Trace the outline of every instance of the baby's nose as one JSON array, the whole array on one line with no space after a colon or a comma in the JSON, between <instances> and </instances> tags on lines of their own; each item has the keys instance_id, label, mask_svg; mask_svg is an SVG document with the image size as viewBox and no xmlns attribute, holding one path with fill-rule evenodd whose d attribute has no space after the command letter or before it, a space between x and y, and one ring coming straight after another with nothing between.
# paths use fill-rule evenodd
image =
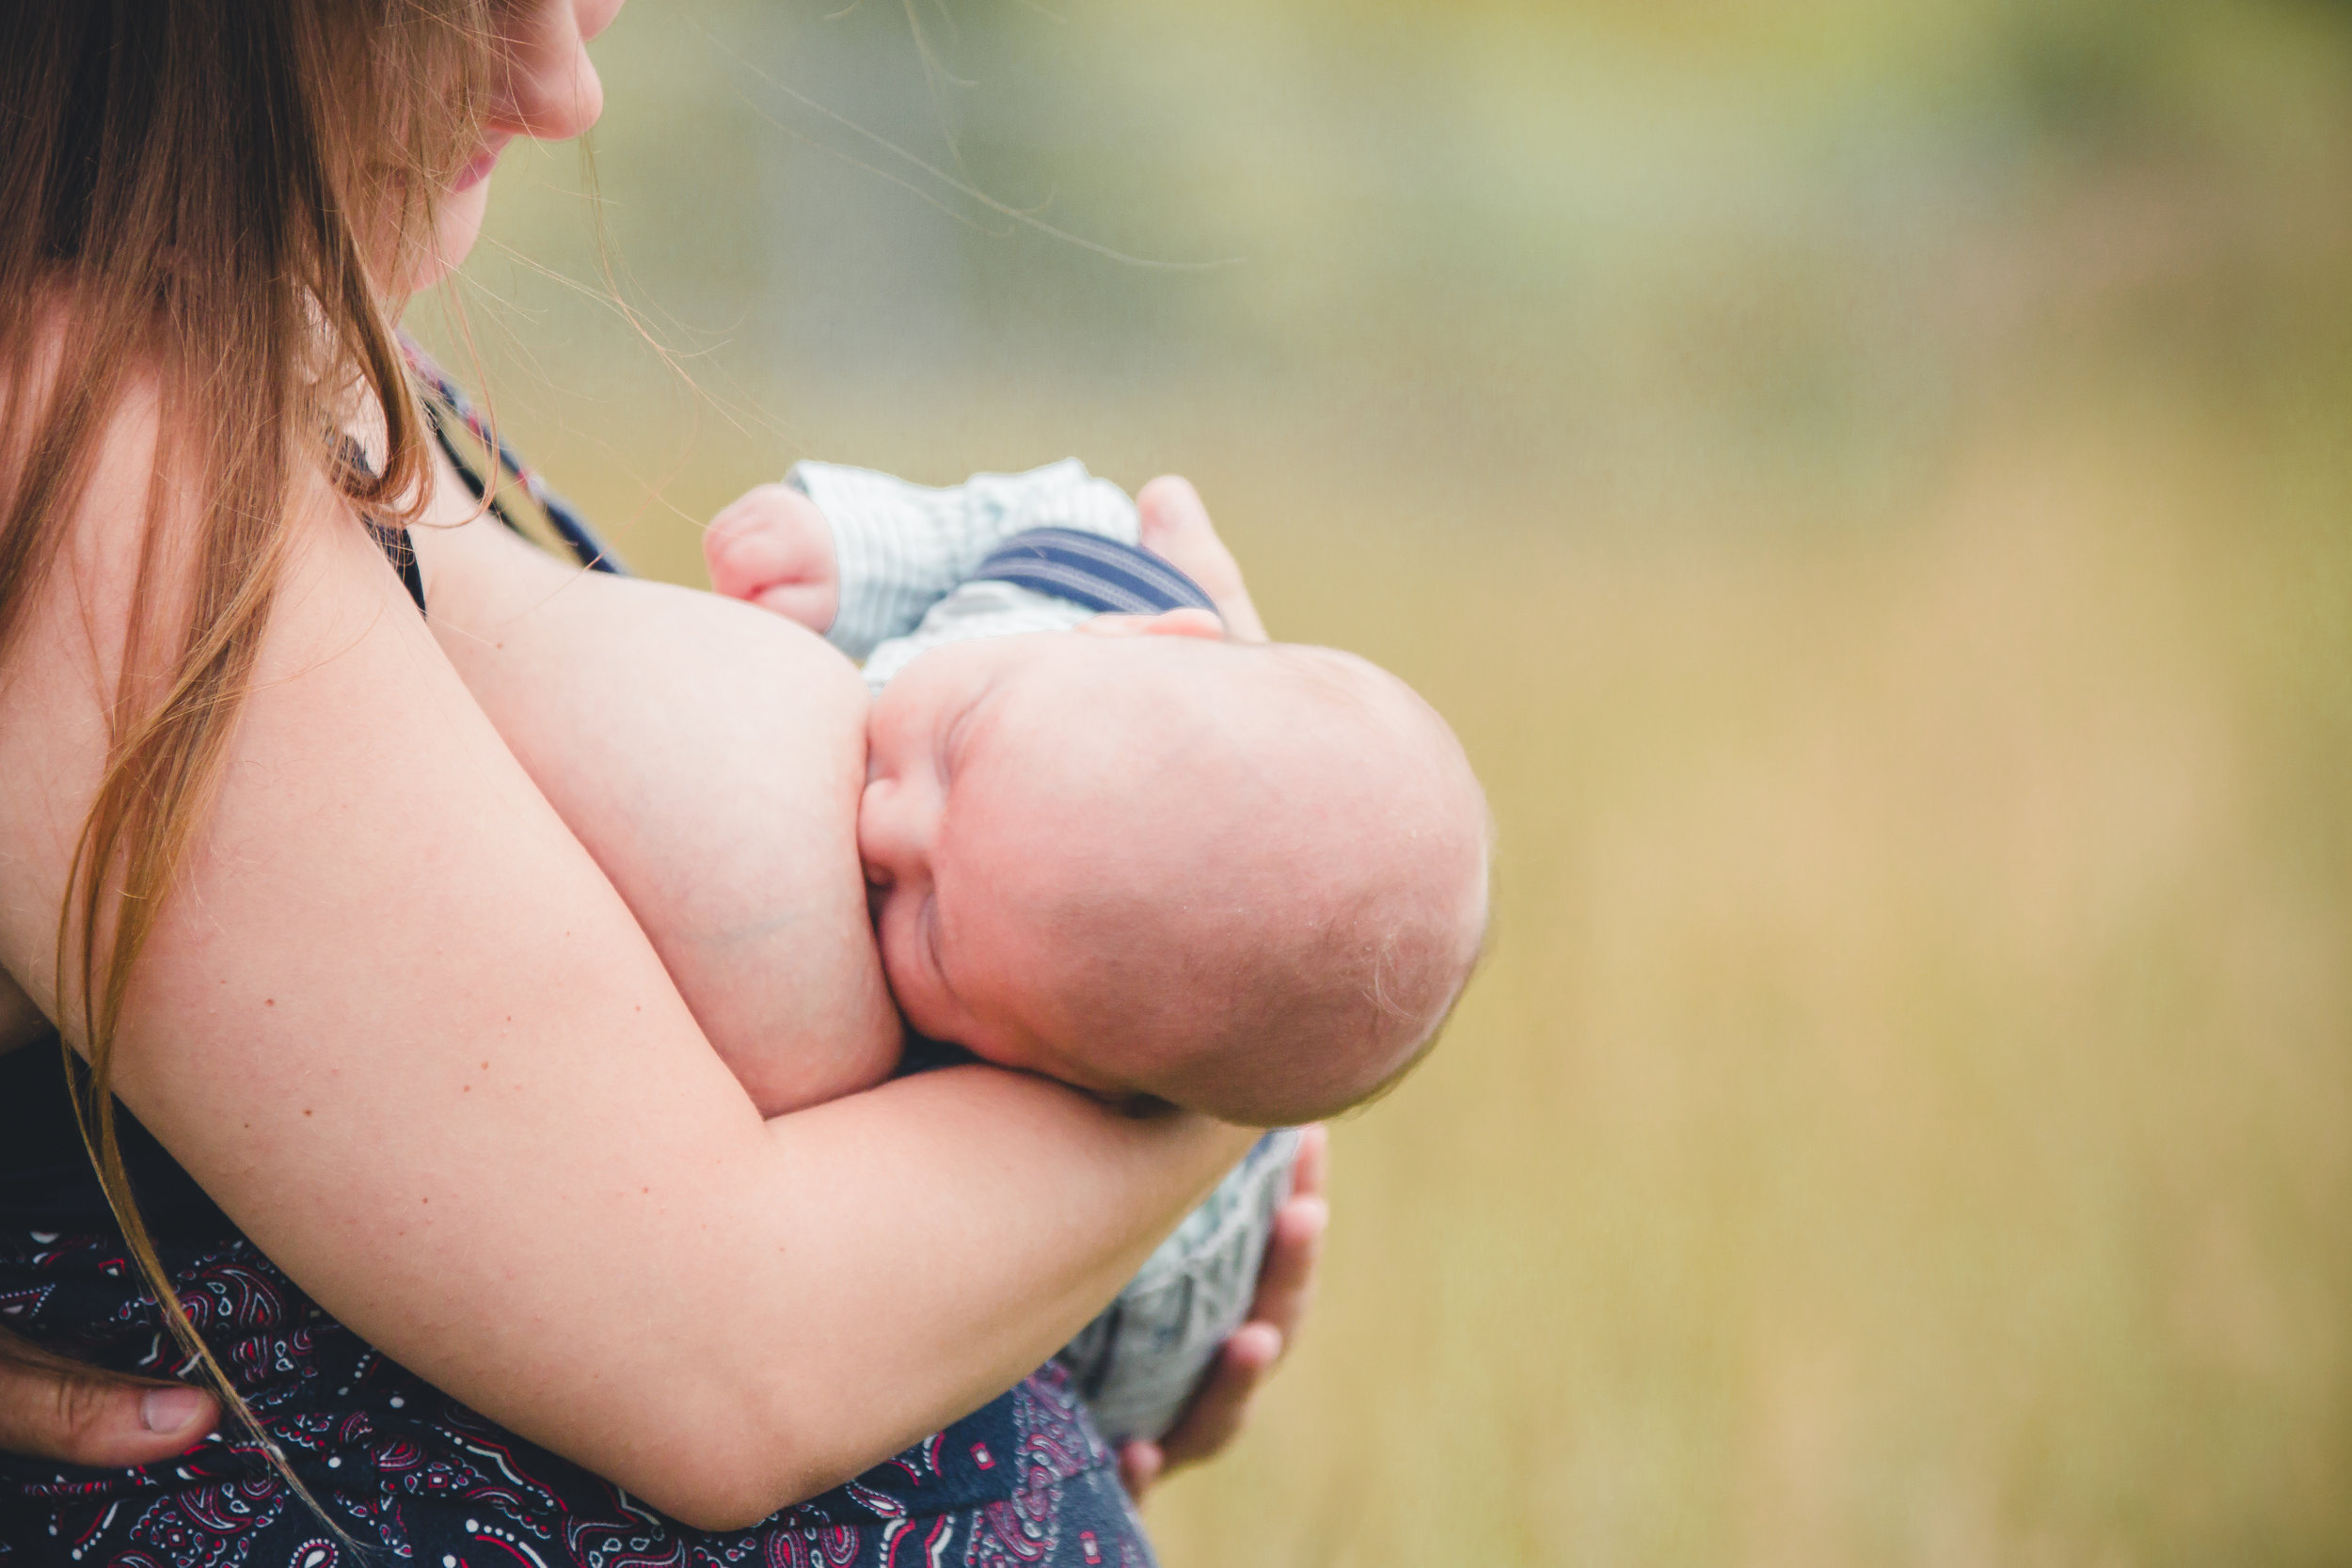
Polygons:
<instances>
[{"instance_id":1,"label":"baby's nose","mask_svg":"<svg viewBox=\"0 0 2352 1568\"><path fill-rule=\"evenodd\" d=\"M923 863L926 836L915 803L895 779L882 778L868 784L862 797L858 820L858 847L869 886L886 887L918 873Z\"/></svg>"}]
</instances>

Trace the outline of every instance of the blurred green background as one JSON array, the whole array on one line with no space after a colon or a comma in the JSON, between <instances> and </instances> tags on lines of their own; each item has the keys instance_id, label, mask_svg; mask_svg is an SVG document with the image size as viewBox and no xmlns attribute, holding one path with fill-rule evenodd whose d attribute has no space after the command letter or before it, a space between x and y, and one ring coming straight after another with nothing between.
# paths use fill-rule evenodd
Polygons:
<instances>
[{"instance_id":1,"label":"blurred green background","mask_svg":"<svg viewBox=\"0 0 2352 1568\"><path fill-rule=\"evenodd\" d=\"M2325 1564L2352 1559L2352 12L2309 0L640 0L596 48L610 97L594 152L510 152L485 247L422 326L532 455L651 573L699 581L699 522L803 454L944 481L1074 454L1126 484L1175 468L1201 485L1279 636L1350 645L1405 673L1454 721L1488 785L1500 828L1494 951L1441 1049L1404 1091L1337 1129L1334 1226L1321 1307L1253 1430L1225 1461L1169 1483L1148 1510L1168 1564Z\"/></svg>"}]
</instances>

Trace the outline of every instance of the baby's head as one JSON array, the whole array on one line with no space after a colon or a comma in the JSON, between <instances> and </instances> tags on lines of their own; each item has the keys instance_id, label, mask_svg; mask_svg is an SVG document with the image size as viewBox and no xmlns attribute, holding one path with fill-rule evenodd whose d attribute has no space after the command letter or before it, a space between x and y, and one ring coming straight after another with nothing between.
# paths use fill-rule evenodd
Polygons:
<instances>
[{"instance_id":1,"label":"baby's head","mask_svg":"<svg viewBox=\"0 0 2352 1568\"><path fill-rule=\"evenodd\" d=\"M1224 641L1205 615L1182 611L1148 622L1105 617L1087 635L1054 633L971 641L934 649L906 668L875 704L859 830L886 974L913 1026L996 1063L1041 1071L1112 1099L1156 1099L1248 1125L1315 1120L1365 1099L1404 1070L1434 1034L1474 962L1486 917L1486 811L1452 732L1408 688L1362 660L1326 649Z\"/></svg>"}]
</instances>

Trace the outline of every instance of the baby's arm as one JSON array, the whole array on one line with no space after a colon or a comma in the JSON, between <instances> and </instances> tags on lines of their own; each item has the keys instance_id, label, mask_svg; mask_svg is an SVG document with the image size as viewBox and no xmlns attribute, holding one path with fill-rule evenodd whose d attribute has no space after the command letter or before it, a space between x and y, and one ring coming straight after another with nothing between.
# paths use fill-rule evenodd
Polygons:
<instances>
[{"instance_id":1,"label":"baby's arm","mask_svg":"<svg viewBox=\"0 0 2352 1568\"><path fill-rule=\"evenodd\" d=\"M486 517L454 529L416 529L433 629L464 680L525 768L626 899L704 1030L765 1116L811 1104L879 1083L896 1063L901 1033L870 936L854 820L864 779L865 689L844 658L801 627L703 593L579 570L550 559Z\"/></svg>"},{"instance_id":2,"label":"baby's arm","mask_svg":"<svg viewBox=\"0 0 2352 1568\"><path fill-rule=\"evenodd\" d=\"M930 488L866 469L819 463L799 463L782 483L759 486L720 514L705 537L706 558L716 592L762 606L821 633L853 658L866 659L882 642L912 633L930 609L969 577L992 549L1018 533L1041 527L1070 528L1136 544L1139 526L1135 506L1116 485L1094 478L1074 458L1018 474L979 474L954 487Z\"/></svg>"}]
</instances>

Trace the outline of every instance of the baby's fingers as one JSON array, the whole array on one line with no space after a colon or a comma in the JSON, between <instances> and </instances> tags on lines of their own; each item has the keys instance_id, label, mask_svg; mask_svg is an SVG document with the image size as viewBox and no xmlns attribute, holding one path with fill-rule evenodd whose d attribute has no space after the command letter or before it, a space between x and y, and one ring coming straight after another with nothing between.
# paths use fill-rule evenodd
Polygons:
<instances>
[{"instance_id":1,"label":"baby's fingers","mask_svg":"<svg viewBox=\"0 0 2352 1568\"><path fill-rule=\"evenodd\" d=\"M781 583L750 595L750 602L821 634L830 629L838 612L838 593L831 582L814 583Z\"/></svg>"},{"instance_id":2,"label":"baby's fingers","mask_svg":"<svg viewBox=\"0 0 2352 1568\"><path fill-rule=\"evenodd\" d=\"M803 552L790 528L781 525L760 503L756 490L716 515L703 536L704 555L715 591L725 596L747 599L781 579L796 574Z\"/></svg>"},{"instance_id":3,"label":"baby's fingers","mask_svg":"<svg viewBox=\"0 0 2352 1568\"><path fill-rule=\"evenodd\" d=\"M787 484L758 485L718 515L704 534L704 552L714 593L757 605L820 632L829 628L838 610L838 571L830 526L807 497Z\"/></svg>"}]
</instances>

